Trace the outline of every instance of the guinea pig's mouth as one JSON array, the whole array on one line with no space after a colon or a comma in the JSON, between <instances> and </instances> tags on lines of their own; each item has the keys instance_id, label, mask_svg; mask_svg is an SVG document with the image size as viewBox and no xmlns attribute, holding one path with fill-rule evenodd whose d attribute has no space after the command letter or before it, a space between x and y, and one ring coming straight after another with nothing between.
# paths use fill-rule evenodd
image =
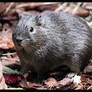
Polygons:
<instances>
[{"instance_id":1,"label":"guinea pig's mouth","mask_svg":"<svg viewBox=\"0 0 92 92\"><path fill-rule=\"evenodd\" d=\"M22 40L20 44L22 47L26 47L30 45L30 39L24 39L26 40Z\"/></svg>"}]
</instances>

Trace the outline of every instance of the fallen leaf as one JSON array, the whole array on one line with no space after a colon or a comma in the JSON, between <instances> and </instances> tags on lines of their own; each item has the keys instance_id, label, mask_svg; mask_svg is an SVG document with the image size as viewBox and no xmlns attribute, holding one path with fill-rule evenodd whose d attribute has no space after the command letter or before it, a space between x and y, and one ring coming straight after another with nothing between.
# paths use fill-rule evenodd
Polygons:
<instances>
[{"instance_id":1,"label":"fallen leaf","mask_svg":"<svg viewBox=\"0 0 92 92\"><path fill-rule=\"evenodd\" d=\"M50 78L46 80L45 79L44 84L45 84L49 87L53 87L57 84L57 80L54 78Z\"/></svg>"},{"instance_id":2,"label":"fallen leaf","mask_svg":"<svg viewBox=\"0 0 92 92\"><path fill-rule=\"evenodd\" d=\"M9 85L14 85L20 82L21 80L21 76L20 75L10 74L3 74L5 79L5 82Z\"/></svg>"},{"instance_id":3,"label":"fallen leaf","mask_svg":"<svg viewBox=\"0 0 92 92\"><path fill-rule=\"evenodd\" d=\"M84 85L80 84L74 89L77 90L83 90L83 86Z\"/></svg>"},{"instance_id":4,"label":"fallen leaf","mask_svg":"<svg viewBox=\"0 0 92 92\"><path fill-rule=\"evenodd\" d=\"M7 84L6 86L5 80L3 76L2 69L2 64L0 62L0 89L7 89Z\"/></svg>"},{"instance_id":5,"label":"fallen leaf","mask_svg":"<svg viewBox=\"0 0 92 92\"><path fill-rule=\"evenodd\" d=\"M57 89L63 90L67 90L76 88L77 87L76 83L74 83L72 79L67 78L63 78L65 79L59 81L57 87Z\"/></svg>"},{"instance_id":6,"label":"fallen leaf","mask_svg":"<svg viewBox=\"0 0 92 92\"><path fill-rule=\"evenodd\" d=\"M84 73L92 73L92 65L88 65L86 68L85 66Z\"/></svg>"},{"instance_id":7,"label":"fallen leaf","mask_svg":"<svg viewBox=\"0 0 92 92\"><path fill-rule=\"evenodd\" d=\"M59 84L62 86L68 85L72 83L73 81L74 80L67 78L62 79L64 80L59 81Z\"/></svg>"},{"instance_id":8,"label":"fallen leaf","mask_svg":"<svg viewBox=\"0 0 92 92\"><path fill-rule=\"evenodd\" d=\"M16 70L14 70L8 67L4 66L3 67L3 73L10 74L17 74L18 76L19 72Z\"/></svg>"},{"instance_id":9,"label":"fallen leaf","mask_svg":"<svg viewBox=\"0 0 92 92\"><path fill-rule=\"evenodd\" d=\"M14 48L14 45L12 39L12 33L9 31L2 31L0 34L1 34L0 37L0 48L5 49Z\"/></svg>"},{"instance_id":10,"label":"fallen leaf","mask_svg":"<svg viewBox=\"0 0 92 92\"><path fill-rule=\"evenodd\" d=\"M26 79L22 79L20 83L19 82L19 86L21 86L23 88L29 88L27 84L27 83Z\"/></svg>"},{"instance_id":11,"label":"fallen leaf","mask_svg":"<svg viewBox=\"0 0 92 92\"><path fill-rule=\"evenodd\" d=\"M27 82L28 87L31 88L38 88L43 86L39 83L37 83Z\"/></svg>"}]
</instances>

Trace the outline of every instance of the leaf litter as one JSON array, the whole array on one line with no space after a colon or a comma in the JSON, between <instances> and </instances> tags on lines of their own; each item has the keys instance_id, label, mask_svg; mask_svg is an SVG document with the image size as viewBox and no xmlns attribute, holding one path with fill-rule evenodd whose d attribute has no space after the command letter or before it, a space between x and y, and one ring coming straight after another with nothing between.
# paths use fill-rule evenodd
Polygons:
<instances>
[{"instance_id":1,"label":"leaf litter","mask_svg":"<svg viewBox=\"0 0 92 92\"><path fill-rule=\"evenodd\" d=\"M0 89L17 90L29 89L42 90L69 90L67 89L72 90L92 90L92 65L90 64L87 66L81 74L80 76L76 76L74 80L74 78L70 79L71 78L62 77L62 73L61 75L56 71L48 75L48 78L43 80L42 83L36 83L28 80L29 74L30 73L24 74L25 75L19 73L21 66L19 59L16 53L12 39L12 33L15 27L17 22L18 22L18 14L21 12L30 13L34 14L37 13L41 13L41 14L45 13L49 11L62 11L60 10L66 11L75 15L76 16L78 16L83 17L90 27L92 27L92 21L90 21L92 18L92 12L91 8L92 8L87 2L79 3L80 2L75 3L63 2L53 2L43 3L41 2L37 3L29 2L27 3L23 2L17 3L14 2L10 3L0 2ZM89 5L90 7L90 8L88 7ZM92 6L92 3L90 3L91 4ZM60 76L55 76L58 75ZM62 78L57 78L60 77Z\"/></svg>"}]
</instances>

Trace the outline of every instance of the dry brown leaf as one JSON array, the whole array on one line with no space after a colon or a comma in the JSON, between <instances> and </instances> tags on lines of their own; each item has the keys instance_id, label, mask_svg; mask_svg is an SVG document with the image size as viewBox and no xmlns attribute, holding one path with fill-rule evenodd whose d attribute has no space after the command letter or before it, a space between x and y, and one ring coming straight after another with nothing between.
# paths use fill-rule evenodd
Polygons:
<instances>
[{"instance_id":1,"label":"dry brown leaf","mask_svg":"<svg viewBox=\"0 0 92 92\"><path fill-rule=\"evenodd\" d=\"M81 7L79 7L77 11L76 9L76 13L75 11L74 15L85 17L89 15L89 11ZM65 6L62 10L62 8L57 11L63 10L68 12L72 14L76 6L76 4L72 3L71 2L70 6ZM62 6L62 5L61 4L61 6Z\"/></svg>"},{"instance_id":2,"label":"dry brown leaf","mask_svg":"<svg viewBox=\"0 0 92 92\"><path fill-rule=\"evenodd\" d=\"M74 80L67 78L62 79L64 80L59 81L59 84L63 86L71 84L73 81Z\"/></svg>"},{"instance_id":3,"label":"dry brown leaf","mask_svg":"<svg viewBox=\"0 0 92 92\"><path fill-rule=\"evenodd\" d=\"M0 48L5 49L13 48L14 46L12 39L12 33L9 31L4 31L6 30L2 31L2 32L0 36Z\"/></svg>"},{"instance_id":4,"label":"dry brown leaf","mask_svg":"<svg viewBox=\"0 0 92 92\"><path fill-rule=\"evenodd\" d=\"M0 2L0 13L4 12L8 6L10 4L8 3Z\"/></svg>"},{"instance_id":5,"label":"dry brown leaf","mask_svg":"<svg viewBox=\"0 0 92 92\"><path fill-rule=\"evenodd\" d=\"M78 87L74 89L76 90L83 90L83 85L81 84L77 86Z\"/></svg>"},{"instance_id":6,"label":"dry brown leaf","mask_svg":"<svg viewBox=\"0 0 92 92\"><path fill-rule=\"evenodd\" d=\"M92 79L87 78L87 83L91 85L92 85Z\"/></svg>"},{"instance_id":7,"label":"dry brown leaf","mask_svg":"<svg viewBox=\"0 0 92 92\"><path fill-rule=\"evenodd\" d=\"M39 83L37 83L27 82L28 87L31 88L38 88L43 86Z\"/></svg>"},{"instance_id":8,"label":"dry brown leaf","mask_svg":"<svg viewBox=\"0 0 92 92\"><path fill-rule=\"evenodd\" d=\"M29 88L27 84L27 83L26 79L24 79L18 84L22 87L25 88Z\"/></svg>"},{"instance_id":9,"label":"dry brown leaf","mask_svg":"<svg viewBox=\"0 0 92 92\"><path fill-rule=\"evenodd\" d=\"M85 66L84 73L92 73L92 65L88 65L86 68Z\"/></svg>"},{"instance_id":10,"label":"dry brown leaf","mask_svg":"<svg viewBox=\"0 0 92 92\"><path fill-rule=\"evenodd\" d=\"M10 53L7 53L6 56L2 56L0 62L3 64L1 65L7 66L15 64L20 65L20 62L18 62L19 60L18 56L16 55L18 54L14 54L10 55Z\"/></svg>"},{"instance_id":11,"label":"dry brown leaf","mask_svg":"<svg viewBox=\"0 0 92 92\"><path fill-rule=\"evenodd\" d=\"M76 88L78 85L77 84L73 82L73 80L68 78L64 78L64 79L58 82L57 89L64 90L68 90Z\"/></svg>"},{"instance_id":12,"label":"dry brown leaf","mask_svg":"<svg viewBox=\"0 0 92 92\"><path fill-rule=\"evenodd\" d=\"M81 7L79 7L77 11L76 11L74 15L83 16L84 16L84 17L89 15L89 11ZM70 8L69 12L72 13L74 8L77 6L75 4L71 4L70 7Z\"/></svg>"},{"instance_id":13,"label":"dry brown leaf","mask_svg":"<svg viewBox=\"0 0 92 92\"><path fill-rule=\"evenodd\" d=\"M0 61L0 89L7 89L7 85L5 84L5 80L2 73L2 65Z\"/></svg>"},{"instance_id":14,"label":"dry brown leaf","mask_svg":"<svg viewBox=\"0 0 92 92\"><path fill-rule=\"evenodd\" d=\"M57 80L54 78L50 78L47 80L43 82L49 87L52 87L56 85L57 84Z\"/></svg>"},{"instance_id":15,"label":"dry brown leaf","mask_svg":"<svg viewBox=\"0 0 92 92\"><path fill-rule=\"evenodd\" d=\"M92 9L92 2L87 2L83 4L85 5L84 6L88 9Z\"/></svg>"},{"instance_id":16,"label":"dry brown leaf","mask_svg":"<svg viewBox=\"0 0 92 92\"><path fill-rule=\"evenodd\" d=\"M32 89L43 90L47 90L47 88L46 88L42 85L38 83L27 82L28 87Z\"/></svg>"}]
</instances>

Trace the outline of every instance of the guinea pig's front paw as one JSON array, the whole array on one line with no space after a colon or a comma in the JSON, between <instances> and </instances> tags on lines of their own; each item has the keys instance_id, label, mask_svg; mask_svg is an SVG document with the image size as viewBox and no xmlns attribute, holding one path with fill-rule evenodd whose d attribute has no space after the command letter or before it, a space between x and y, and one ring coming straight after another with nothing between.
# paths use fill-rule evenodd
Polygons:
<instances>
[{"instance_id":1,"label":"guinea pig's front paw","mask_svg":"<svg viewBox=\"0 0 92 92\"><path fill-rule=\"evenodd\" d=\"M71 72L73 73L69 73L65 76L68 78L72 79L74 83L78 83L77 84L81 82L81 78L80 73L75 73Z\"/></svg>"},{"instance_id":2,"label":"guinea pig's front paw","mask_svg":"<svg viewBox=\"0 0 92 92\"><path fill-rule=\"evenodd\" d=\"M78 74L76 73L70 72L72 73L68 73L66 76L66 77L71 79L72 78L76 75Z\"/></svg>"}]
</instances>

